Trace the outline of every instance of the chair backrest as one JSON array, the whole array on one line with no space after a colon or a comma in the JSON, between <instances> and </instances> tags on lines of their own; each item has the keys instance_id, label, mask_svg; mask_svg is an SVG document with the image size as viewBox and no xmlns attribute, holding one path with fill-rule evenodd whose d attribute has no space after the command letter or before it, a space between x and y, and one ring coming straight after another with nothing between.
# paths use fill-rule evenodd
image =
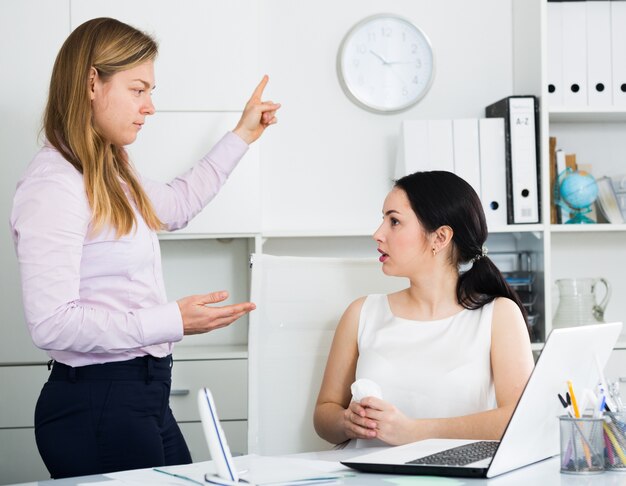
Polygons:
<instances>
[{"instance_id":1,"label":"chair backrest","mask_svg":"<svg viewBox=\"0 0 626 486\"><path fill-rule=\"evenodd\" d=\"M291 257L254 254L252 258L251 301L256 303L257 309L250 314L248 353L249 374L248 415L248 452L263 455L276 455L329 449L331 445L317 436L313 426L313 412L335 328L349 303L361 296L374 293L389 293L408 286L406 279L386 277L381 270L381 265L377 259Z\"/></svg>"}]
</instances>

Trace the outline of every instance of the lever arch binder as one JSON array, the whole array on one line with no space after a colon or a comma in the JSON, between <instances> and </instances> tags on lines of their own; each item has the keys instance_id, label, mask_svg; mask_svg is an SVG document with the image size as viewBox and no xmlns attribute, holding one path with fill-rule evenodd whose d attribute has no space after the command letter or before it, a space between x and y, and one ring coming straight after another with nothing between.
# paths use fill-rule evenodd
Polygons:
<instances>
[{"instance_id":1,"label":"lever arch binder","mask_svg":"<svg viewBox=\"0 0 626 486\"><path fill-rule=\"evenodd\" d=\"M491 118L504 118L505 131L506 186L507 204L507 224L531 223L540 223L540 200L539 196L540 182L540 174L538 161L540 156L538 143L539 137L538 102L535 96L510 96L490 105L486 109L486 117Z\"/></svg>"},{"instance_id":2,"label":"lever arch binder","mask_svg":"<svg viewBox=\"0 0 626 486\"><path fill-rule=\"evenodd\" d=\"M612 82L613 100L613 106L626 107L626 30L624 27L626 20L626 1L610 1L611 33L611 45L612 73L613 77Z\"/></svg>"},{"instance_id":3,"label":"lever arch binder","mask_svg":"<svg viewBox=\"0 0 626 486\"><path fill-rule=\"evenodd\" d=\"M561 4L563 28L562 60L564 91L564 106L587 106L587 94L588 90L587 79L587 2L580 0L570 0Z\"/></svg>"},{"instance_id":4,"label":"lever arch binder","mask_svg":"<svg viewBox=\"0 0 626 486\"><path fill-rule=\"evenodd\" d=\"M587 57L588 105L594 107L609 106L613 104L611 45L611 4L608 0L586 1L587 13Z\"/></svg>"},{"instance_id":5,"label":"lever arch binder","mask_svg":"<svg viewBox=\"0 0 626 486\"><path fill-rule=\"evenodd\" d=\"M548 104L552 107L561 107L564 103L563 61L563 35L562 2L559 0L548 0L547 7L547 64L548 86Z\"/></svg>"},{"instance_id":6,"label":"lever arch binder","mask_svg":"<svg viewBox=\"0 0 626 486\"><path fill-rule=\"evenodd\" d=\"M504 144L505 136L504 121L499 118L479 118L480 184L481 189L480 196L489 230L493 230L507 225L507 203L506 180L505 148Z\"/></svg>"}]
</instances>

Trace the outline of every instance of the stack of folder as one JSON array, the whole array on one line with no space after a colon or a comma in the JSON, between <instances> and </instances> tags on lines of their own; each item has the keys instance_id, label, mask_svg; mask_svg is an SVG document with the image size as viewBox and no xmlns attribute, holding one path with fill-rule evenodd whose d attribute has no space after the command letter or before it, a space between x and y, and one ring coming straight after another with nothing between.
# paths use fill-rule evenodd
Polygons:
<instances>
[{"instance_id":1,"label":"stack of folder","mask_svg":"<svg viewBox=\"0 0 626 486\"><path fill-rule=\"evenodd\" d=\"M515 96L503 99L487 108L486 118L431 120L406 120L402 123L395 175L398 178L416 171L445 170L455 173L467 181L475 190L481 199L490 231L511 224L540 223L538 136L537 130L538 102L534 96Z\"/></svg>"},{"instance_id":2,"label":"stack of folder","mask_svg":"<svg viewBox=\"0 0 626 486\"><path fill-rule=\"evenodd\" d=\"M626 106L626 2L602 0L591 1L573 0L548 0L547 10L548 94L548 103L550 107L575 107L588 106L600 108L611 106Z\"/></svg>"}]
</instances>

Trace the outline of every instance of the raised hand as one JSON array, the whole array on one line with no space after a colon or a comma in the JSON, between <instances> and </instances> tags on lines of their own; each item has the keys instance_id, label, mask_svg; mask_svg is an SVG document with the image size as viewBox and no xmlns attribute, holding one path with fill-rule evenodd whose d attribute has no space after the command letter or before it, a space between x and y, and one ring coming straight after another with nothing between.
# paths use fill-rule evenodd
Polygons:
<instances>
[{"instance_id":1,"label":"raised hand","mask_svg":"<svg viewBox=\"0 0 626 486\"><path fill-rule=\"evenodd\" d=\"M272 101L262 101L262 96L269 79L268 75L264 75L261 81L254 91L251 97L245 106L241 117L233 132L242 138L246 143L251 144L259 138L267 127L276 123L277 119L275 115L281 105Z\"/></svg>"}]
</instances>

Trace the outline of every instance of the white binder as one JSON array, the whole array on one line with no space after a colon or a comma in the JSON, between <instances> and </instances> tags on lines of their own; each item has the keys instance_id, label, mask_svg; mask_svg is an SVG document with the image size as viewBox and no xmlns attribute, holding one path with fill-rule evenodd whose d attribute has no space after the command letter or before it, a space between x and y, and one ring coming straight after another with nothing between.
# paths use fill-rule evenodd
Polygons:
<instances>
[{"instance_id":1,"label":"white binder","mask_svg":"<svg viewBox=\"0 0 626 486\"><path fill-rule=\"evenodd\" d=\"M585 1L568 1L562 2L563 38L563 80L565 89L564 94L564 106L587 106L587 100L587 9Z\"/></svg>"},{"instance_id":2,"label":"white binder","mask_svg":"<svg viewBox=\"0 0 626 486\"><path fill-rule=\"evenodd\" d=\"M478 119L456 119L452 121L454 160L454 172L460 177L469 183L480 197L481 193L480 174L480 156Z\"/></svg>"},{"instance_id":3,"label":"white binder","mask_svg":"<svg viewBox=\"0 0 626 486\"><path fill-rule=\"evenodd\" d=\"M396 161L395 174L395 179L399 178L417 171L431 170L429 158L428 129L428 122L425 120L403 120L401 127Z\"/></svg>"},{"instance_id":4,"label":"white binder","mask_svg":"<svg viewBox=\"0 0 626 486\"><path fill-rule=\"evenodd\" d=\"M613 106L626 106L626 1L610 1L611 11L611 40L612 44L613 96Z\"/></svg>"},{"instance_id":5,"label":"white binder","mask_svg":"<svg viewBox=\"0 0 626 486\"><path fill-rule=\"evenodd\" d=\"M509 224L528 223L540 223L539 178L537 131L538 102L535 96L508 96L486 107L485 111L488 118L494 118L503 117L505 124L505 148L508 216L507 220Z\"/></svg>"},{"instance_id":6,"label":"white binder","mask_svg":"<svg viewBox=\"0 0 626 486\"><path fill-rule=\"evenodd\" d=\"M535 99L531 97L511 97L509 99L510 161L511 194L513 206L513 221L508 222L521 223L539 223L539 193L537 169L538 165L535 117Z\"/></svg>"},{"instance_id":7,"label":"white binder","mask_svg":"<svg viewBox=\"0 0 626 486\"><path fill-rule=\"evenodd\" d=\"M444 120L428 120L429 142L429 157L431 170L443 170L453 172L454 168L453 138L452 129L452 120L448 119Z\"/></svg>"},{"instance_id":8,"label":"white binder","mask_svg":"<svg viewBox=\"0 0 626 486\"><path fill-rule=\"evenodd\" d=\"M555 107L562 106L564 101L563 66L563 33L562 10L562 1L548 1L547 5L547 65L548 87L548 103L550 107Z\"/></svg>"},{"instance_id":9,"label":"white binder","mask_svg":"<svg viewBox=\"0 0 626 486\"><path fill-rule=\"evenodd\" d=\"M503 118L484 118L479 120L480 175L481 185L481 191L480 195L488 226L490 231L507 225L507 201L505 147L505 130Z\"/></svg>"},{"instance_id":10,"label":"white binder","mask_svg":"<svg viewBox=\"0 0 626 486\"><path fill-rule=\"evenodd\" d=\"M588 105L594 107L604 107L612 105L612 93L611 42L611 3L607 0L586 1L587 7L587 79ZM622 29L626 28L626 25L622 24Z\"/></svg>"},{"instance_id":11,"label":"white binder","mask_svg":"<svg viewBox=\"0 0 626 486\"><path fill-rule=\"evenodd\" d=\"M452 120L403 120L402 125L396 162L395 179L417 171L441 170L454 171L454 160L452 134Z\"/></svg>"}]
</instances>

